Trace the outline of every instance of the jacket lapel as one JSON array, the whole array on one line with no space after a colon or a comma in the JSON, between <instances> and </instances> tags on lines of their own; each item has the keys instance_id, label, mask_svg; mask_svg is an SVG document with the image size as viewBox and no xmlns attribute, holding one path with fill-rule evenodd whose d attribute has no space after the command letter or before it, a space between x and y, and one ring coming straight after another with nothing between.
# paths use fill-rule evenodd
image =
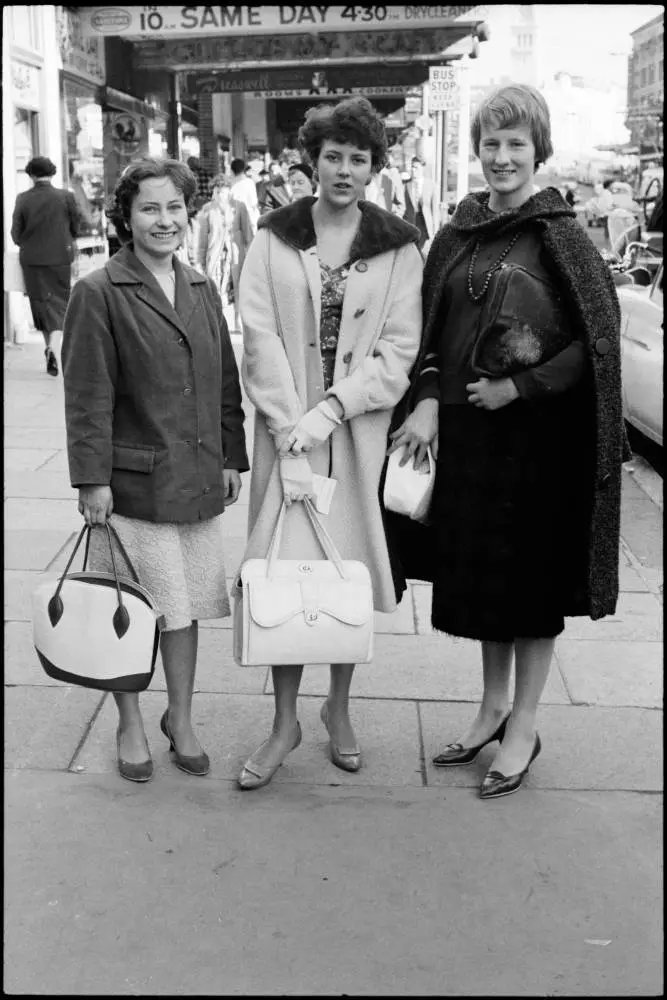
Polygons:
<instances>
[{"instance_id":1,"label":"jacket lapel","mask_svg":"<svg viewBox=\"0 0 667 1000\"><path fill-rule=\"evenodd\" d=\"M321 311L321 279L319 261L316 248L314 246L306 250L299 250L298 252L302 262L306 276L315 316L315 330L320 331Z\"/></svg>"},{"instance_id":2,"label":"jacket lapel","mask_svg":"<svg viewBox=\"0 0 667 1000\"><path fill-rule=\"evenodd\" d=\"M185 270L178 259L174 257L174 269L176 281L176 301L178 311L172 306L153 275L134 254L129 246L125 246L107 263L107 269L113 284L132 284L138 286L136 293L138 297L187 338L187 326L197 305L198 299L190 285L205 283L207 278L189 269Z\"/></svg>"}]
</instances>

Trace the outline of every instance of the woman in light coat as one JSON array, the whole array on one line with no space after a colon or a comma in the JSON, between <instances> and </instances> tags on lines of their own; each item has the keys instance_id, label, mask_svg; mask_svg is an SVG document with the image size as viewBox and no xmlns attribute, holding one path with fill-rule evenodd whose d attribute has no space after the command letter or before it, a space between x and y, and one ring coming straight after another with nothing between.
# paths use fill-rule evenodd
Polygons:
<instances>
[{"instance_id":1,"label":"woman in light coat","mask_svg":"<svg viewBox=\"0 0 667 1000\"><path fill-rule=\"evenodd\" d=\"M397 605L378 494L392 409L405 391L420 342L422 258L416 246L418 230L380 208L362 200L368 179L384 165L387 145L382 121L366 99L347 99L336 106L311 108L300 131L300 143L318 171L319 196L305 198L265 215L247 257L241 280L241 310L244 327L243 381L248 395L257 409L249 513L249 537L245 558L265 557L283 501L287 506L281 558L323 558L301 500L313 496L313 472L336 479L336 486L326 525L343 557L363 560L371 572L376 611L391 612ZM276 713L270 736L247 761L238 779L242 789L264 786L301 738L296 703L303 666L272 666ZM349 716L349 693L354 664L332 664L330 690L322 711L334 764L346 770L357 771L362 759Z\"/></svg>"}]
</instances>

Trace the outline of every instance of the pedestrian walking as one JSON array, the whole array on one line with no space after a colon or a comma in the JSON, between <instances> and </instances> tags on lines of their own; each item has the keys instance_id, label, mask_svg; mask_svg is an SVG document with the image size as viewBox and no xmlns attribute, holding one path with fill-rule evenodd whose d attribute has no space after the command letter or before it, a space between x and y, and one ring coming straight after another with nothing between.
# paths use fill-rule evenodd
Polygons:
<instances>
[{"instance_id":1,"label":"pedestrian walking","mask_svg":"<svg viewBox=\"0 0 667 1000\"><path fill-rule=\"evenodd\" d=\"M437 211L436 190L433 181L429 178L424 176L425 160L417 155L412 158L410 179L404 183L404 199L405 209L403 217L406 221L416 226L420 232L419 247L427 253L436 230Z\"/></svg>"},{"instance_id":2,"label":"pedestrian walking","mask_svg":"<svg viewBox=\"0 0 667 1000\"><path fill-rule=\"evenodd\" d=\"M438 458L430 525L404 531L395 517L387 517L405 574L433 580L432 625L441 632L481 641L484 685L481 707L468 729L433 760L436 767L468 764L488 742L502 741L479 792L486 799L517 791L541 747L535 716L552 661L555 637L563 631L565 616L601 617L614 613L617 601L620 493L624 438L621 406L619 305L611 276L600 255L555 187L533 193L533 175L552 153L549 110L540 93L530 86L513 84L498 89L481 103L472 121L471 136L490 191L468 195L435 239L424 270L424 339L405 407L410 414L392 434L392 448L405 446L420 460L428 443ZM514 698L509 711L509 682L513 659L515 672Z\"/></svg>"},{"instance_id":3,"label":"pedestrian walking","mask_svg":"<svg viewBox=\"0 0 667 1000\"><path fill-rule=\"evenodd\" d=\"M193 201L194 208L197 212L211 198L211 184L212 176L211 172L202 166L198 157L192 156L187 159L187 165L195 177L197 186L195 195Z\"/></svg>"},{"instance_id":4,"label":"pedestrian walking","mask_svg":"<svg viewBox=\"0 0 667 1000\"><path fill-rule=\"evenodd\" d=\"M257 411L249 510L249 536L245 558L265 557L282 507L286 503L281 558L322 558L305 509L298 501L314 495L313 472L336 480L326 525L343 558L363 560L372 575L375 609L389 613L396 607L395 594L378 497L378 489L391 411L408 386L408 375L417 353L421 327L421 256L415 245L419 232L393 215L363 200L367 181L384 164L387 142L382 120L366 99L347 99L334 106L311 107L299 132L300 145L316 168L319 196L303 198L262 218L241 278L241 310L244 326L243 378L246 390ZM276 713L270 736L247 761L237 780L244 790L264 786L302 737L296 711L302 666L272 666ZM355 664L335 663L331 666L329 695L322 708L322 720L329 733L331 759L339 768L355 772L361 765L361 753L349 716L349 692Z\"/></svg>"},{"instance_id":5,"label":"pedestrian walking","mask_svg":"<svg viewBox=\"0 0 667 1000\"><path fill-rule=\"evenodd\" d=\"M293 201L313 195L315 190L315 186L313 180L313 170L308 163L299 162L291 165L288 169L288 181L292 196Z\"/></svg>"},{"instance_id":6,"label":"pedestrian walking","mask_svg":"<svg viewBox=\"0 0 667 1000\"><path fill-rule=\"evenodd\" d=\"M256 232L259 215L259 209L256 184L251 178L246 175L246 162L240 158L236 158L231 161L230 168L232 176L232 182L231 201L243 203L246 207L252 228L252 235Z\"/></svg>"},{"instance_id":7,"label":"pedestrian walking","mask_svg":"<svg viewBox=\"0 0 667 1000\"><path fill-rule=\"evenodd\" d=\"M141 583L152 593L162 614L161 648L169 701L160 723L178 767L190 774L205 775L210 763L194 731L191 718L199 619L226 617L230 613L223 553L222 511L237 500L241 486L240 473L249 467L246 453L239 376L218 292L212 280L179 261L175 252L183 237L197 182L187 166L176 160L145 157L130 164L119 177L108 213L125 246L102 268L81 279L74 288L65 319L62 355L70 480L79 491L79 509L88 525L103 525L109 516L134 565ZM115 696L119 714L117 740L119 773L129 780L146 781L154 772L136 693ZM103 571L111 569L103 532L91 532L90 566Z\"/></svg>"},{"instance_id":8,"label":"pedestrian walking","mask_svg":"<svg viewBox=\"0 0 667 1000\"><path fill-rule=\"evenodd\" d=\"M197 236L196 263L199 270L212 280L220 296L224 309L235 301L232 280L233 234L237 207L230 202L231 186L232 182L226 175L220 174L212 179L212 199L202 207L197 216Z\"/></svg>"},{"instance_id":9,"label":"pedestrian walking","mask_svg":"<svg viewBox=\"0 0 667 1000\"><path fill-rule=\"evenodd\" d=\"M57 377L59 370L54 348L62 328L71 286L71 271L75 250L74 240L78 234L82 219L73 192L52 187L51 178L56 174L56 167L48 157L37 156L31 159L24 169L33 182L33 188L18 195L14 208L11 231L12 240L19 248L19 259L35 328L42 333L45 344L46 372Z\"/></svg>"},{"instance_id":10,"label":"pedestrian walking","mask_svg":"<svg viewBox=\"0 0 667 1000\"><path fill-rule=\"evenodd\" d=\"M264 189L263 196L263 202L259 205L261 214L289 204L291 200L290 192L285 180L280 164L276 161L272 161L269 166L269 181Z\"/></svg>"}]
</instances>

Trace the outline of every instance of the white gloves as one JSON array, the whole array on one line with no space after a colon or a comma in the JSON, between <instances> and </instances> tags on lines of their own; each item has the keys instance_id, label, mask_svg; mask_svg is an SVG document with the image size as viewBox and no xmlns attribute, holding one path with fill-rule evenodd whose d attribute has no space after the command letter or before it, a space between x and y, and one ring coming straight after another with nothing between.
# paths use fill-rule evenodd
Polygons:
<instances>
[{"instance_id":1,"label":"white gloves","mask_svg":"<svg viewBox=\"0 0 667 1000\"><path fill-rule=\"evenodd\" d=\"M304 456L300 457L288 455L280 458L280 473L285 503L289 506L293 500L301 501L306 497L314 499L313 474L308 459Z\"/></svg>"},{"instance_id":2,"label":"white gloves","mask_svg":"<svg viewBox=\"0 0 667 1000\"><path fill-rule=\"evenodd\" d=\"M327 401L323 400L315 407L307 412L298 422L287 439L287 446L294 456L310 450L325 442L333 431L341 422Z\"/></svg>"}]
</instances>

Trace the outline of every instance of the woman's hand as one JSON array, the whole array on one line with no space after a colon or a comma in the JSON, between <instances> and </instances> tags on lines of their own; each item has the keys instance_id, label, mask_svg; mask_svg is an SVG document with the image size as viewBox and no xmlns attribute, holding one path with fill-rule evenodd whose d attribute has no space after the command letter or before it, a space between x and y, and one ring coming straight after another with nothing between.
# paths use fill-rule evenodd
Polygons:
<instances>
[{"instance_id":1,"label":"woman's hand","mask_svg":"<svg viewBox=\"0 0 667 1000\"><path fill-rule=\"evenodd\" d=\"M113 501L112 492L109 486L92 485L79 487L78 510L83 516L87 526L104 525L113 512Z\"/></svg>"},{"instance_id":2,"label":"woman's hand","mask_svg":"<svg viewBox=\"0 0 667 1000\"><path fill-rule=\"evenodd\" d=\"M332 404L328 400L324 400L302 416L287 439L287 446L290 452L296 456L313 449L326 441L341 421Z\"/></svg>"},{"instance_id":3,"label":"woman's hand","mask_svg":"<svg viewBox=\"0 0 667 1000\"><path fill-rule=\"evenodd\" d=\"M242 485L240 473L234 469L225 469L223 472L223 481L224 503L225 507L236 502L240 493Z\"/></svg>"},{"instance_id":4,"label":"woman's hand","mask_svg":"<svg viewBox=\"0 0 667 1000\"><path fill-rule=\"evenodd\" d=\"M399 465L405 465L414 454L414 466L417 468L425 461L428 447L430 446L433 458L437 459L438 447L438 423L439 403L437 399L428 398L419 402L413 411L399 428L390 435L392 442L388 450L388 455L400 448L405 448L405 454Z\"/></svg>"},{"instance_id":5,"label":"woman's hand","mask_svg":"<svg viewBox=\"0 0 667 1000\"><path fill-rule=\"evenodd\" d=\"M519 393L511 377L491 380L482 376L478 382L466 384L466 389L469 395L468 402L480 408L495 410L507 405L519 397Z\"/></svg>"},{"instance_id":6,"label":"woman's hand","mask_svg":"<svg viewBox=\"0 0 667 1000\"><path fill-rule=\"evenodd\" d=\"M292 501L301 501L307 497L311 499L315 497L312 471L308 459L304 456L297 456L287 455L280 458L280 473L284 499L287 506L291 505Z\"/></svg>"}]
</instances>

